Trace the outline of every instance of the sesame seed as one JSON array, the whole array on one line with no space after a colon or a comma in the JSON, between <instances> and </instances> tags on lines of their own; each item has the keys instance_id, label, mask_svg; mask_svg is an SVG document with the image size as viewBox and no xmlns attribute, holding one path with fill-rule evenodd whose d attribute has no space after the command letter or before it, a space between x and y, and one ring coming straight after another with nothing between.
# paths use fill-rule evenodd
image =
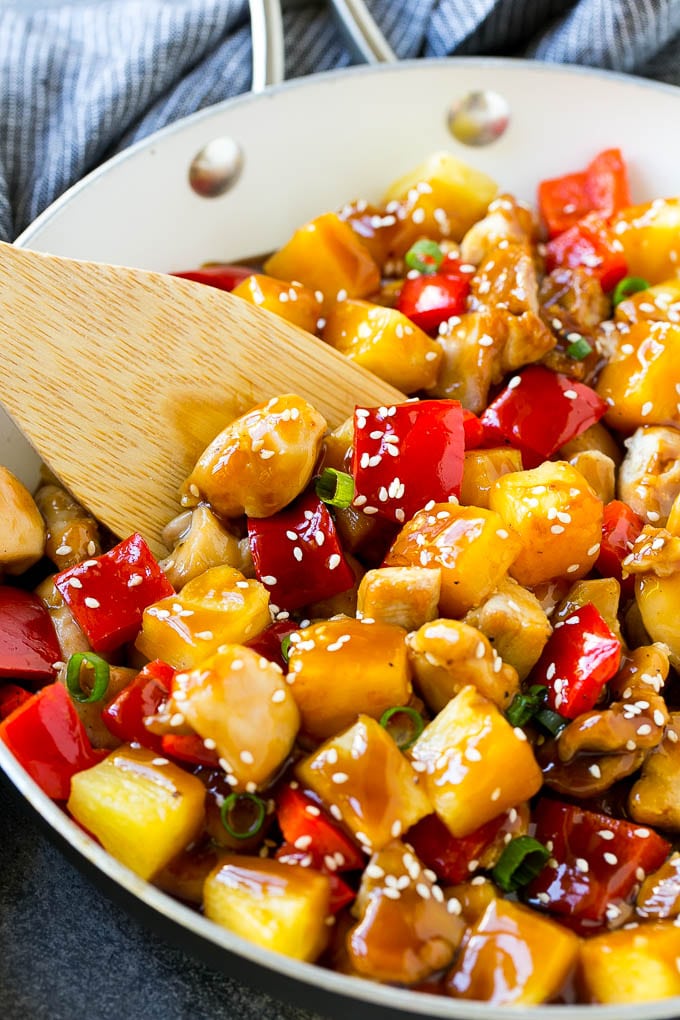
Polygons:
<instances>
[{"instance_id":1,"label":"sesame seed","mask_svg":"<svg viewBox=\"0 0 680 1020\"><path fill-rule=\"evenodd\" d=\"M212 640L214 636L212 631L208 630L204 630L206 631L197 632L195 636L199 639L208 641ZM239 668L237 665L233 664L233 668ZM235 661L238 662L238 660Z\"/></svg>"},{"instance_id":2,"label":"sesame seed","mask_svg":"<svg viewBox=\"0 0 680 1020\"><path fill-rule=\"evenodd\" d=\"M562 525L556 524L551 526L550 530L552 534L560 534L564 533L565 529Z\"/></svg>"},{"instance_id":3,"label":"sesame seed","mask_svg":"<svg viewBox=\"0 0 680 1020\"><path fill-rule=\"evenodd\" d=\"M169 764L169 760L167 758L160 757L152 759L152 765L163 766Z\"/></svg>"},{"instance_id":4,"label":"sesame seed","mask_svg":"<svg viewBox=\"0 0 680 1020\"><path fill-rule=\"evenodd\" d=\"M302 549L298 546L293 548L293 556L298 562L302 561L303 557L303 553Z\"/></svg>"},{"instance_id":5,"label":"sesame seed","mask_svg":"<svg viewBox=\"0 0 680 1020\"><path fill-rule=\"evenodd\" d=\"M588 873L589 869L589 865L587 861L583 858L576 858L575 865L578 870L583 873Z\"/></svg>"},{"instance_id":6,"label":"sesame seed","mask_svg":"<svg viewBox=\"0 0 680 1020\"><path fill-rule=\"evenodd\" d=\"M496 787L490 795L490 799L495 802L500 798L501 794L501 787Z\"/></svg>"},{"instance_id":7,"label":"sesame seed","mask_svg":"<svg viewBox=\"0 0 680 1020\"><path fill-rule=\"evenodd\" d=\"M391 834L393 838L398 838L402 831L402 825L401 821L397 819L393 823L391 827Z\"/></svg>"},{"instance_id":8,"label":"sesame seed","mask_svg":"<svg viewBox=\"0 0 680 1020\"><path fill-rule=\"evenodd\" d=\"M641 838L649 838L650 834L650 830L643 828L637 828L633 831L635 835Z\"/></svg>"},{"instance_id":9,"label":"sesame seed","mask_svg":"<svg viewBox=\"0 0 680 1020\"><path fill-rule=\"evenodd\" d=\"M389 887L385 887L382 891L384 896L396 900L401 898L401 894L398 889Z\"/></svg>"},{"instance_id":10,"label":"sesame seed","mask_svg":"<svg viewBox=\"0 0 680 1020\"><path fill-rule=\"evenodd\" d=\"M284 689L276 689L273 693L270 700L274 703L280 703L284 701L286 697L286 693Z\"/></svg>"},{"instance_id":11,"label":"sesame seed","mask_svg":"<svg viewBox=\"0 0 680 1020\"><path fill-rule=\"evenodd\" d=\"M603 858L605 862L613 866L618 865L618 857L613 853L607 851L603 853Z\"/></svg>"},{"instance_id":12,"label":"sesame seed","mask_svg":"<svg viewBox=\"0 0 680 1020\"><path fill-rule=\"evenodd\" d=\"M526 742L527 740L526 734L524 732L520 727L514 727L513 729L516 737L519 740Z\"/></svg>"},{"instance_id":13,"label":"sesame seed","mask_svg":"<svg viewBox=\"0 0 680 1020\"><path fill-rule=\"evenodd\" d=\"M600 779L602 774L600 767L596 764L591 764L588 769L589 773L595 778Z\"/></svg>"},{"instance_id":14,"label":"sesame seed","mask_svg":"<svg viewBox=\"0 0 680 1020\"><path fill-rule=\"evenodd\" d=\"M482 756L479 750L472 746L467 746L464 752L464 757L469 761L473 762L477 762L482 760Z\"/></svg>"},{"instance_id":15,"label":"sesame seed","mask_svg":"<svg viewBox=\"0 0 680 1020\"><path fill-rule=\"evenodd\" d=\"M246 750L241 751L239 756L241 761L245 764L250 765L254 764L254 756L251 751Z\"/></svg>"},{"instance_id":16,"label":"sesame seed","mask_svg":"<svg viewBox=\"0 0 680 1020\"><path fill-rule=\"evenodd\" d=\"M175 727L183 725L185 721L185 716L181 713L177 712L172 715L169 721L170 726Z\"/></svg>"},{"instance_id":17,"label":"sesame seed","mask_svg":"<svg viewBox=\"0 0 680 1020\"><path fill-rule=\"evenodd\" d=\"M72 551L72 547L66 544L59 546L55 551L55 555L69 555Z\"/></svg>"},{"instance_id":18,"label":"sesame seed","mask_svg":"<svg viewBox=\"0 0 680 1020\"><path fill-rule=\"evenodd\" d=\"M467 868L469 872L474 872L479 866L479 862L477 859L473 859L468 862Z\"/></svg>"},{"instance_id":19,"label":"sesame seed","mask_svg":"<svg viewBox=\"0 0 680 1020\"><path fill-rule=\"evenodd\" d=\"M643 736L649 735L652 731L651 725L645 723L638 727L637 731L638 735Z\"/></svg>"},{"instance_id":20,"label":"sesame seed","mask_svg":"<svg viewBox=\"0 0 680 1020\"><path fill-rule=\"evenodd\" d=\"M328 558L327 565L329 570L334 570L339 566L341 562L341 558L339 554L335 553Z\"/></svg>"},{"instance_id":21,"label":"sesame seed","mask_svg":"<svg viewBox=\"0 0 680 1020\"><path fill-rule=\"evenodd\" d=\"M462 912L462 905L460 901L455 897L450 897L447 902L447 911L452 914L456 915L460 915Z\"/></svg>"},{"instance_id":22,"label":"sesame seed","mask_svg":"<svg viewBox=\"0 0 680 1020\"><path fill-rule=\"evenodd\" d=\"M331 775L331 781L336 784L340 785L346 783L349 779L349 775L344 772L336 772Z\"/></svg>"},{"instance_id":23,"label":"sesame seed","mask_svg":"<svg viewBox=\"0 0 680 1020\"><path fill-rule=\"evenodd\" d=\"M100 602L96 598L90 597L86 597L84 600L85 607L86 606L93 609L100 608Z\"/></svg>"},{"instance_id":24,"label":"sesame seed","mask_svg":"<svg viewBox=\"0 0 680 1020\"><path fill-rule=\"evenodd\" d=\"M550 901L549 895L545 892L539 892L536 897L538 901L544 904L548 904Z\"/></svg>"},{"instance_id":25,"label":"sesame seed","mask_svg":"<svg viewBox=\"0 0 680 1020\"><path fill-rule=\"evenodd\" d=\"M304 850L308 849L312 842L312 835L302 835L295 840L293 844L296 849Z\"/></svg>"},{"instance_id":26,"label":"sesame seed","mask_svg":"<svg viewBox=\"0 0 680 1020\"><path fill-rule=\"evenodd\" d=\"M642 867L637 867L635 873L636 879L640 882L644 881L646 874Z\"/></svg>"}]
</instances>

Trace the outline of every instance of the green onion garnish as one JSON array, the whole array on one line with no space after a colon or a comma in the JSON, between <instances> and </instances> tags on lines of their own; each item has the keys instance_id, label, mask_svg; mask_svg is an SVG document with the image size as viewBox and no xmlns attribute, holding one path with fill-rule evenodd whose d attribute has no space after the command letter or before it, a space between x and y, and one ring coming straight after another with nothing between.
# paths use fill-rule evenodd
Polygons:
<instances>
[{"instance_id":1,"label":"green onion garnish","mask_svg":"<svg viewBox=\"0 0 680 1020\"><path fill-rule=\"evenodd\" d=\"M380 724L392 736L400 750L404 751L411 747L422 733L425 725L423 718L417 710L409 706L395 706L385 711L380 719Z\"/></svg>"},{"instance_id":2,"label":"green onion garnish","mask_svg":"<svg viewBox=\"0 0 680 1020\"><path fill-rule=\"evenodd\" d=\"M220 808L220 817L225 830L233 837L237 839L248 839L254 837L261 830L266 814L266 806L263 800L255 794L233 792L224 799Z\"/></svg>"},{"instance_id":3,"label":"green onion garnish","mask_svg":"<svg viewBox=\"0 0 680 1020\"><path fill-rule=\"evenodd\" d=\"M542 709L534 714L534 719L553 736L558 736L561 731L567 726L569 721L559 714L549 709Z\"/></svg>"},{"instance_id":4,"label":"green onion garnish","mask_svg":"<svg viewBox=\"0 0 680 1020\"><path fill-rule=\"evenodd\" d=\"M635 293L649 289L650 283L643 278L639 277L630 276L622 279L616 286L612 295L612 304L615 307L625 299Z\"/></svg>"},{"instance_id":5,"label":"green onion garnish","mask_svg":"<svg viewBox=\"0 0 680 1020\"><path fill-rule=\"evenodd\" d=\"M515 838L507 845L492 872L492 876L497 885L506 892L513 892L532 881L542 870L550 856L549 852L544 845L532 837L528 836L520 836Z\"/></svg>"},{"instance_id":6,"label":"green onion garnish","mask_svg":"<svg viewBox=\"0 0 680 1020\"><path fill-rule=\"evenodd\" d=\"M567 346L566 352L569 357L575 360L583 360L592 352L592 348L588 341L582 336Z\"/></svg>"},{"instance_id":7,"label":"green onion garnish","mask_svg":"<svg viewBox=\"0 0 680 1020\"><path fill-rule=\"evenodd\" d=\"M525 726L543 706L547 696L547 688L542 685L532 685L527 692L516 694L506 713L506 717L512 726Z\"/></svg>"},{"instance_id":8,"label":"green onion garnish","mask_svg":"<svg viewBox=\"0 0 680 1020\"><path fill-rule=\"evenodd\" d=\"M339 508L345 509L349 507L354 497L355 488L352 476L344 472L331 468L326 468L316 480L315 487L317 496L326 504Z\"/></svg>"},{"instance_id":9,"label":"green onion garnish","mask_svg":"<svg viewBox=\"0 0 680 1020\"><path fill-rule=\"evenodd\" d=\"M430 240L424 239L416 242L409 250L404 257L406 265L411 269L423 274L428 275L436 273L444 259L444 254L438 244Z\"/></svg>"},{"instance_id":10,"label":"green onion garnish","mask_svg":"<svg viewBox=\"0 0 680 1020\"><path fill-rule=\"evenodd\" d=\"M98 655L92 652L82 652L71 655L67 664L66 685L69 693L73 700L82 703L92 703L101 700L105 695L109 685L110 671L109 663ZM81 673L84 663L94 674L94 679L89 693L83 689L81 682Z\"/></svg>"},{"instance_id":11,"label":"green onion garnish","mask_svg":"<svg viewBox=\"0 0 680 1020\"><path fill-rule=\"evenodd\" d=\"M281 642L281 655L284 661L284 662L288 663L290 655L291 635L286 635Z\"/></svg>"}]
</instances>

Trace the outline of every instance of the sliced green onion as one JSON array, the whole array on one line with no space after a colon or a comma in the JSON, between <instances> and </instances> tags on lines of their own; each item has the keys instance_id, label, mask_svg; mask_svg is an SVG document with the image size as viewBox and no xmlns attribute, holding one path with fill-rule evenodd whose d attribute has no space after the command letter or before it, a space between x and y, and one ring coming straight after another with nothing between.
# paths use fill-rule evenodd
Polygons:
<instances>
[{"instance_id":1,"label":"sliced green onion","mask_svg":"<svg viewBox=\"0 0 680 1020\"><path fill-rule=\"evenodd\" d=\"M220 808L220 817L225 830L233 837L237 839L249 839L258 834L262 827L266 816L266 806L263 800L255 794L234 792L228 795L224 800Z\"/></svg>"},{"instance_id":2,"label":"sliced green onion","mask_svg":"<svg viewBox=\"0 0 680 1020\"><path fill-rule=\"evenodd\" d=\"M344 509L350 506L354 497L355 487L352 476L344 472L331 468L326 468L316 480L315 487L317 496L325 503L332 506Z\"/></svg>"},{"instance_id":3,"label":"sliced green onion","mask_svg":"<svg viewBox=\"0 0 680 1020\"><path fill-rule=\"evenodd\" d=\"M559 714L549 709L543 709L535 713L534 719L555 737L568 725L568 720Z\"/></svg>"},{"instance_id":4,"label":"sliced green onion","mask_svg":"<svg viewBox=\"0 0 680 1020\"><path fill-rule=\"evenodd\" d=\"M281 642L281 655L284 661L288 663L290 655L291 635L286 635Z\"/></svg>"},{"instance_id":5,"label":"sliced green onion","mask_svg":"<svg viewBox=\"0 0 680 1020\"><path fill-rule=\"evenodd\" d=\"M635 293L649 289L650 283L643 278L639 277L630 276L622 279L616 286L612 295L612 304L615 307L625 299Z\"/></svg>"},{"instance_id":6,"label":"sliced green onion","mask_svg":"<svg viewBox=\"0 0 680 1020\"><path fill-rule=\"evenodd\" d=\"M405 263L411 269L423 274L429 275L437 272L444 259L444 254L438 244L432 240L423 239L415 243L405 255Z\"/></svg>"},{"instance_id":7,"label":"sliced green onion","mask_svg":"<svg viewBox=\"0 0 680 1020\"><path fill-rule=\"evenodd\" d=\"M380 724L392 737L401 751L406 750L412 746L424 730L425 724L423 718L417 710L409 706L395 706L385 711L380 719Z\"/></svg>"},{"instance_id":8,"label":"sliced green onion","mask_svg":"<svg viewBox=\"0 0 680 1020\"><path fill-rule=\"evenodd\" d=\"M66 685L69 693L73 700L82 703L92 703L101 700L105 695L109 685L110 671L109 663L98 655L92 652L82 652L71 655L67 664ZM82 687L81 680L81 673L84 663L95 675L89 692Z\"/></svg>"},{"instance_id":9,"label":"sliced green onion","mask_svg":"<svg viewBox=\"0 0 680 1020\"><path fill-rule=\"evenodd\" d=\"M519 836L511 841L505 848L500 858L492 872L492 876L497 885L506 892L512 892L526 885L540 873L550 857L550 853L544 845L532 837L528 836Z\"/></svg>"},{"instance_id":10,"label":"sliced green onion","mask_svg":"<svg viewBox=\"0 0 680 1020\"><path fill-rule=\"evenodd\" d=\"M506 713L506 717L512 726L525 726L541 708L547 698L547 688L543 685L532 685L527 692L516 694Z\"/></svg>"},{"instance_id":11,"label":"sliced green onion","mask_svg":"<svg viewBox=\"0 0 680 1020\"><path fill-rule=\"evenodd\" d=\"M567 355L574 360L584 360L592 351L592 347L586 339L581 336L576 340L569 344L566 350Z\"/></svg>"}]
</instances>

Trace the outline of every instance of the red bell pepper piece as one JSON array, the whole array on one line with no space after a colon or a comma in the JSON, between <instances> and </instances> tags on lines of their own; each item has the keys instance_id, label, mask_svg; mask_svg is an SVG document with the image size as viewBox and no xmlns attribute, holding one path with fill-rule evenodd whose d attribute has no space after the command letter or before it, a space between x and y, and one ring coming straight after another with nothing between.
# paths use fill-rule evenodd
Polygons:
<instances>
[{"instance_id":1,"label":"red bell pepper piece","mask_svg":"<svg viewBox=\"0 0 680 1020\"><path fill-rule=\"evenodd\" d=\"M22 687L10 683L6 683L0 687L0 722L8 717L14 711L31 699L32 695Z\"/></svg>"},{"instance_id":2,"label":"red bell pepper piece","mask_svg":"<svg viewBox=\"0 0 680 1020\"><path fill-rule=\"evenodd\" d=\"M255 272L254 268L235 264L214 263L203 266L197 269L169 274L177 277L208 285L226 291L231 291L240 283Z\"/></svg>"},{"instance_id":3,"label":"red bell pepper piece","mask_svg":"<svg viewBox=\"0 0 680 1020\"><path fill-rule=\"evenodd\" d=\"M0 724L0 737L28 773L48 796L56 800L66 800L69 795L72 775L96 765L109 751L92 749L84 727L64 686L58 682L43 688L18 708Z\"/></svg>"},{"instance_id":4,"label":"red bell pepper piece","mask_svg":"<svg viewBox=\"0 0 680 1020\"><path fill-rule=\"evenodd\" d=\"M424 818L409 830L405 839L413 848L417 856L428 868L432 869L441 881L451 884L457 884L468 880L476 869L481 854L493 841L506 820L507 815L503 814L491 820L467 836L459 838L453 836L437 815L433 814Z\"/></svg>"},{"instance_id":5,"label":"red bell pepper piece","mask_svg":"<svg viewBox=\"0 0 680 1020\"><path fill-rule=\"evenodd\" d=\"M139 631L144 609L149 605L174 593L174 589L161 569L141 535L133 534L108 552L93 559L86 560L56 575L54 582L94 650L98 652L109 652L134 639Z\"/></svg>"},{"instance_id":6,"label":"red bell pepper piece","mask_svg":"<svg viewBox=\"0 0 680 1020\"><path fill-rule=\"evenodd\" d=\"M283 620L274 623L259 634L245 643L247 647L251 648L266 658L280 666L283 671L287 672L287 663L282 654L282 642L293 633L299 629L299 624L293 621Z\"/></svg>"},{"instance_id":7,"label":"red bell pepper piece","mask_svg":"<svg viewBox=\"0 0 680 1020\"><path fill-rule=\"evenodd\" d=\"M521 450L524 468L532 468L553 455L563 445L597 422L607 410L607 405L593 389L561 373L556 373L541 365L532 365L513 377L504 389L480 416L485 436L485 445L496 446L506 442Z\"/></svg>"},{"instance_id":8,"label":"red bell pepper piece","mask_svg":"<svg viewBox=\"0 0 680 1020\"><path fill-rule=\"evenodd\" d=\"M356 492L353 506L401 524L410 518L429 501L446 502L452 496L459 497L464 461L465 438L462 407L457 400L424 400L388 407L355 409L352 469Z\"/></svg>"},{"instance_id":9,"label":"red bell pepper piece","mask_svg":"<svg viewBox=\"0 0 680 1020\"><path fill-rule=\"evenodd\" d=\"M603 687L618 671L621 657L621 645L599 612L591 602L577 609L556 625L531 676L531 683L545 686L547 690L547 706L567 719L574 719L579 715L592 709L598 701Z\"/></svg>"},{"instance_id":10,"label":"red bell pepper piece","mask_svg":"<svg viewBox=\"0 0 680 1020\"><path fill-rule=\"evenodd\" d=\"M662 864L672 850L671 844L648 827L587 810L579 806L543 797L539 803L533 817L536 827L535 838L549 847L552 859L526 889L526 897L533 906L570 918L584 931L592 931L605 922L615 920L620 914L620 906L631 894L642 873L654 872Z\"/></svg>"},{"instance_id":11,"label":"red bell pepper piece","mask_svg":"<svg viewBox=\"0 0 680 1020\"><path fill-rule=\"evenodd\" d=\"M248 520L249 543L257 577L271 593L273 603L285 610L291 610L335 595L352 588L355 582L355 575L345 557L328 507L310 490L287 508L267 518Z\"/></svg>"},{"instance_id":12,"label":"red bell pepper piece","mask_svg":"<svg viewBox=\"0 0 680 1020\"><path fill-rule=\"evenodd\" d=\"M15 587L0 586L0 676L28 680L38 684L54 680L54 663L61 659L61 648L50 616L42 600L32 593Z\"/></svg>"},{"instance_id":13,"label":"red bell pepper piece","mask_svg":"<svg viewBox=\"0 0 680 1020\"><path fill-rule=\"evenodd\" d=\"M329 870L325 867L316 867L312 870L322 871L329 878L330 890L329 911L333 916L356 898L356 891L349 886L335 871ZM309 861L310 856L307 852L297 849L289 844L285 843L275 852L275 859L283 863L305 867L310 867Z\"/></svg>"},{"instance_id":14,"label":"red bell pepper piece","mask_svg":"<svg viewBox=\"0 0 680 1020\"><path fill-rule=\"evenodd\" d=\"M145 719L159 713L169 698L175 671L171 666L161 660L154 660L146 665L140 672L102 711L102 720L111 733L123 742L136 742L155 751L159 754L163 753L162 737L153 733L145 726Z\"/></svg>"},{"instance_id":15,"label":"red bell pepper piece","mask_svg":"<svg viewBox=\"0 0 680 1020\"><path fill-rule=\"evenodd\" d=\"M365 857L359 848L314 801L299 790L285 785L276 798L278 823L286 842L296 849L311 855L312 867L341 872L362 869L365 864Z\"/></svg>"},{"instance_id":16,"label":"red bell pepper piece","mask_svg":"<svg viewBox=\"0 0 680 1020\"><path fill-rule=\"evenodd\" d=\"M161 738L161 750L164 755L192 765L206 766L213 768L219 766L219 757L216 751L206 747L201 737L197 734L163 734Z\"/></svg>"},{"instance_id":17,"label":"red bell pepper piece","mask_svg":"<svg viewBox=\"0 0 680 1020\"><path fill-rule=\"evenodd\" d=\"M610 291L628 274L628 268L621 243L606 223L593 213L586 217L548 242L546 249L546 268L549 273L557 267L580 268L598 279L604 291Z\"/></svg>"},{"instance_id":18,"label":"red bell pepper piece","mask_svg":"<svg viewBox=\"0 0 680 1020\"><path fill-rule=\"evenodd\" d=\"M554 237L573 226L590 212L598 212L605 218L631 204L626 165L619 149L609 149L598 154L583 172L573 173L557 178L541 181L538 190L538 203L542 217L548 228L550 237Z\"/></svg>"},{"instance_id":19,"label":"red bell pepper piece","mask_svg":"<svg viewBox=\"0 0 680 1020\"><path fill-rule=\"evenodd\" d=\"M461 268L461 263L454 259L446 258L436 273L410 276L405 279L395 307L410 319L421 329L429 333L436 332L440 324L452 317L462 315L466 310L471 277L474 273L474 267Z\"/></svg>"},{"instance_id":20,"label":"red bell pepper piece","mask_svg":"<svg viewBox=\"0 0 680 1020\"><path fill-rule=\"evenodd\" d=\"M480 419L472 412L463 407L463 423L465 450L474 449L482 445L485 437L485 432L484 427Z\"/></svg>"},{"instance_id":21,"label":"red bell pepper piece","mask_svg":"<svg viewBox=\"0 0 680 1020\"><path fill-rule=\"evenodd\" d=\"M604 506L604 513L600 551L595 567L602 577L614 577L621 582L622 592L629 597L634 594L634 577L622 578L622 561L630 552L636 539L640 533L644 522L625 502L614 500Z\"/></svg>"}]
</instances>

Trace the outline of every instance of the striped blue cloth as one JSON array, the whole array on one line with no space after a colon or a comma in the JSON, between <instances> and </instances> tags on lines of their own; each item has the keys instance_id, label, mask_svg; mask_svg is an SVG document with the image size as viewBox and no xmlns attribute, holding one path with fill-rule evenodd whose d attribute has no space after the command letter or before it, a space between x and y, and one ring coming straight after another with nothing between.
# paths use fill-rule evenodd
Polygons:
<instances>
[{"instance_id":1,"label":"striped blue cloth","mask_svg":"<svg viewBox=\"0 0 680 1020\"><path fill-rule=\"evenodd\" d=\"M247 0L4 0L0 0L0 238L11 239L57 196L112 153L179 117L247 90L250 85L250 37ZM477 53L523 55L551 61L588 64L680 82L680 2L674 0L369 0L371 10L399 58ZM346 65L350 59L335 24L323 4L298 2L285 14L288 78Z\"/></svg>"},{"instance_id":2,"label":"striped blue cloth","mask_svg":"<svg viewBox=\"0 0 680 1020\"><path fill-rule=\"evenodd\" d=\"M247 0L0 0L0 238L12 239L56 197L111 154L175 119L249 89L251 50ZM0 1010L3 1020L138 1020L322 1020L269 997L266 986L254 991L191 959L147 931L101 895L46 841L15 792L0 785ZM680 84L680 0L367 0L399 58L453 54L504 54L617 69ZM347 65L350 59L333 21L322 4L297 2L285 15L288 77Z\"/></svg>"}]
</instances>

